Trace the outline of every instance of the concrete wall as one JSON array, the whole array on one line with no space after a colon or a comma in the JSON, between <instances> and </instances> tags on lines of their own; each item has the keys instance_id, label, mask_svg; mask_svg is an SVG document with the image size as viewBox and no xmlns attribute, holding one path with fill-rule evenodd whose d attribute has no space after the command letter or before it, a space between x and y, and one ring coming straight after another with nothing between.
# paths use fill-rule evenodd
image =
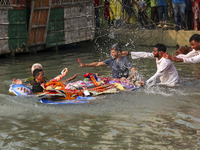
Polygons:
<instances>
[{"instance_id":1,"label":"concrete wall","mask_svg":"<svg viewBox=\"0 0 200 150\"><path fill-rule=\"evenodd\" d=\"M60 8L53 8L51 9L49 21L48 28L46 43L46 47L52 47L56 46L63 45L65 44L64 27L64 8L62 7Z\"/></svg>"},{"instance_id":2,"label":"concrete wall","mask_svg":"<svg viewBox=\"0 0 200 150\"><path fill-rule=\"evenodd\" d=\"M1 13L0 18L0 54L3 53L8 53L10 52L8 46L8 10L4 9L0 9L0 15Z\"/></svg>"},{"instance_id":3,"label":"concrete wall","mask_svg":"<svg viewBox=\"0 0 200 150\"><path fill-rule=\"evenodd\" d=\"M88 40L92 40L94 37L95 30L94 19L94 10L93 1L82 1L80 4L80 2L76 4L77 3L73 3L69 5L64 6L64 21L65 39L65 44L73 43Z\"/></svg>"},{"instance_id":4,"label":"concrete wall","mask_svg":"<svg viewBox=\"0 0 200 150\"><path fill-rule=\"evenodd\" d=\"M59 3L54 3L51 9L46 42L45 48L68 44L83 41L90 40L94 39L95 32L94 13L94 7L93 0L79 0L75 1L64 0ZM0 5L0 54L24 52L28 52L28 25L30 13L30 9L27 7L17 7L7 6L5 7ZM40 47L36 49L41 51L44 47Z\"/></svg>"},{"instance_id":5,"label":"concrete wall","mask_svg":"<svg viewBox=\"0 0 200 150\"><path fill-rule=\"evenodd\" d=\"M68 2L62 1L64 2L60 4L56 4L52 5L52 7L49 22L48 30L46 47L49 47L62 45L74 43L94 39L95 28L94 19L94 10L93 1L91 0L78 0L75 2Z\"/></svg>"},{"instance_id":6,"label":"concrete wall","mask_svg":"<svg viewBox=\"0 0 200 150\"><path fill-rule=\"evenodd\" d=\"M115 32L115 33L117 40L118 40L122 43L126 43L131 42L132 44L146 46L152 46L156 44L157 43L165 44L167 46L174 47L178 44L181 46L187 45L190 46L189 39L193 34L200 34L200 31L192 31L194 30L187 31L181 30L177 31L173 30L138 30L124 29L120 29Z\"/></svg>"},{"instance_id":7,"label":"concrete wall","mask_svg":"<svg viewBox=\"0 0 200 150\"><path fill-rule=\"evenodd\" d=\"M27 39L27 28L26 13L26 9L14 9L10 7L0 7L0 49L0 54L11 53L19 52L24 51Z\"/></svg>"}]
</instances>

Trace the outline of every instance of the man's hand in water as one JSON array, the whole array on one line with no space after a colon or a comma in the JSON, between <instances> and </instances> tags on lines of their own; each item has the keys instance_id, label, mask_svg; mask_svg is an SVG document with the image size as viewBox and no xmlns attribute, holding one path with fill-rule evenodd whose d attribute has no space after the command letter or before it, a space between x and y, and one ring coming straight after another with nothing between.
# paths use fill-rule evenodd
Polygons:
<instances>
[{"instance_id":1,"label":"man's hand in water","mask_svg":"<svg viewBox=\"0 0 200 150\"><path fill-rule=\"evenodd\" d=\"M77 67L84 67L84 65L81 60L82 59L78 58L78 61L80 65Z\"/></svg>"},{"instance_id":2,"label":"man's hand in water","mask_svg":"<svg viewBox=\"0 0 200 150\"><path fill-rule=\"evenodd\" d=\"M130 55L130 52L126 51L123 51L122 54L122 56L126 56Z\"/></svg>"}]
</instances>

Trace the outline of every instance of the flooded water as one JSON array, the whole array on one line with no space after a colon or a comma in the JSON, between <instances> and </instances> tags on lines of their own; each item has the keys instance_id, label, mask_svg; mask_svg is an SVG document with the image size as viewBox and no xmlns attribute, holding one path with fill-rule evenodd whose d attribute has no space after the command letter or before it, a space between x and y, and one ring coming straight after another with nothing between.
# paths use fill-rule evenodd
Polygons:
<instances>
[{"instance_id":1,"label":"flooded water","mask_svg":"<svg viewBox=\"0 0 200 150\"><path fill-rule=\"evenodd\" d=\"M141 150L148 149L154 150L177 149L200 149L200 64L192 64L175 63L181 79L181 86L172 88L155 86L149 89L143 88L128 92L121 92L117 94L104 95L100 97L88 104L72 105L49 105L38 102L39 98L30 98L11 96L7 93L13 78L25 79L31 75L30 69L33 63L39 62L43 65L46 76L50 79L60 73L63 68L68 67L67 78L77 73L80 73L76 80L83 80L83 74L89 72L97 72L103 76L110 76L110 71L108 67L90 68L78 68L77 58L81 58L84 63L95 61L103 60L109 57L109 52L108 45L97 43L88 42L80 47L61 50L56 53L55 51L40 53L33 55L24 55L13 58L0 58L0 65L0 145L1 149L70 149L101 149L105 150L110 149L137 149ZM136 60L132 60L140 74L141 78L145 80L152 76L156 71L156 67L155 60L145 59L140 59ZM152 51L152 48L136 47L130 45L124 48L125 50L140 51ZM170 54L174 49L169 49Z\"/></svg>"}]
</instances>

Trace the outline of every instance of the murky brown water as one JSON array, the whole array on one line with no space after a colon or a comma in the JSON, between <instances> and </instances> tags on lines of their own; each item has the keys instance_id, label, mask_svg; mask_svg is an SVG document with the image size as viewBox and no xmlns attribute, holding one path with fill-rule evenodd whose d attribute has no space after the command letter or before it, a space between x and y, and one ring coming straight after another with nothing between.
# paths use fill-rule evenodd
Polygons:
<instances>
[{"instance_id":1,"label":"murky brown water","mask_svg":"<svg viewBox=\"0 0 200 150\"><path fill-rule=\"evenodd\" d=\"M101 75L110 76L110 69L105 67L95 68L78 68L77 58L82 58L82 62L89 62L103 60L109 57L109 50L106 45L100 44L86 43L81 47L62 50L57 53L56 52L40 53L36 55L30 55L19 56L14 58L0 59L0 145L1 149L83 149L138 149L142 150L147 149L158 149L162 150L169 149L200 149L200 64L195 64L191 65L180 63L175 63L182 81L181 85L175 88L161 87L154 87L148 90L143 88L130 92L122 92L118 94L108 95L101 96L90 104L74 105L49 105L39 103L37 98L29 98L12 96L8 95L9 86L13 78L18 78L23 79L30 76L30 68L32 64L38 62L42 64L44 68L46 76L50 79L59 74L63 68L68 67L69 71L67 78L79 72L80 74L76 80L81 80L84 73L89 72L99 72ZM142 78L147 79L156 72L155 60L143 59L132 60L134 64L139 71ZM123 49L138 51L151 51L151 48L133 48L129 46ZM168 50L172 52L173 48Z\"/></svg>"}]
</instances>

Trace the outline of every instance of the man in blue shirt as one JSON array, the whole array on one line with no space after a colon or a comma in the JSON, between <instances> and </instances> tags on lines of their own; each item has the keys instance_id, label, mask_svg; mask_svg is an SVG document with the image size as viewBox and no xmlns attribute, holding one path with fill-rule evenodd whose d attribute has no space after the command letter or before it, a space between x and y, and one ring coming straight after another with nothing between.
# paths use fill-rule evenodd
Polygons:
<instances>
[{"instance_id":1,"label":"man in blue shirt","mask_svg":"<svg viewBox=\"0 0 200 150\"><path fill-rule=\"evenodd\" d=\"M121 51L121 47L120 45L116 43L117 44L112 45L111 50L111 55L112 57L106 60L99 62L94 62L87 64L83 64L79 58L79 61L80 67L91 67L106 66L104 65L110 66L112 73L112 78L122 79L121 80L123 81L127 79L129 79L133 78L136 72L136 70L132 63L127 57L123 56L122 55ZM129 77L129 71L131 71L131 75Z\"/></svg>"}]
</instances>

